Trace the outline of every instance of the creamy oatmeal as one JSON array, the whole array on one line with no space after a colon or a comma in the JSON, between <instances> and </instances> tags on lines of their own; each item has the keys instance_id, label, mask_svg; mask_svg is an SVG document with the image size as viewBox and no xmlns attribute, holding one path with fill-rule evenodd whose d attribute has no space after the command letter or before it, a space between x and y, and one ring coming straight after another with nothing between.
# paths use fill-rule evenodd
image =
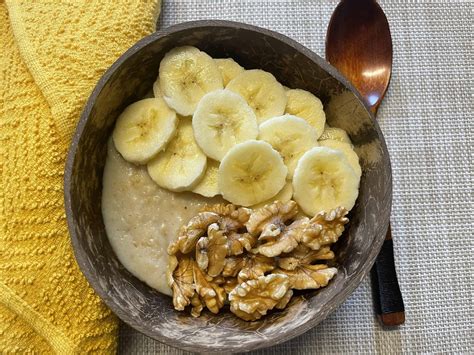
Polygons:
<instances>
[{"instance_id":1,"label":"creamy oatmeal","mask_svg":"<svg viewBox=\"0 0 474 355\"><path fill-rule=\"evenodd\" d=\"M102 212L107 234L112 247L121 263L135 276L160 292L171 295L171 291L166 282L166 269L168 261L167 248L169 243L175 239L179 228L198 212L204 204L218 202L218 199L210 199L188 192L175 193L159 187L149 176L145 166L139 166L126 162L115 149L113 142L109 141L107 158L104 171L102 202Z\"/></svg>"}]
</instances>

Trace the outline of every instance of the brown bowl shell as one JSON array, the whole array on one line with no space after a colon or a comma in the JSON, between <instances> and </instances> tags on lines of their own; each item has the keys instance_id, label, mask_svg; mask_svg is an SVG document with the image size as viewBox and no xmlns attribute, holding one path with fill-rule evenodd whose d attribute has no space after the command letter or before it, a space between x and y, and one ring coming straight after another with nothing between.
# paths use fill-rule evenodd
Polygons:
<instances>
[{"instance_id":1,"label":"brown bowl shell","mask_svg":"<svg viewBox=\"0 0 474 355\"><path fill-rule=\"evenodd\" d=\"M76 259L82 271L98 295L124 322L150 337L175 347L196 352L240 352L274 345L288 340L314 327L345 301L368 273L382 245L390 216L392 183L390 161L383 136L374 118L365 107L355 89L334 68L313 52L287 37L271 31L240 23L224 21L197 21L180 24L155 33L141 40L122 55L100 79L86 104L70 147L65 174L65 201L67 218ZM127 105L144 97L151 87L158 74L159 63L167 51L180 45L194 45L214 57L231 57L247 69L260 68L273 73L280 82L288 87L306 89L323 100L329 124L347 130L361 159L363 172L358 200L350 215L350 222L336 249L339 272L327 287L295 296L286 310L273 312L259 321L246 322L235 317L228 311L218 315L205 312L201 318L193 318L187 313L174 311L170 298L157 292L128 272L118 260L107 239L101 212L102 177L106 156L107 141L113 129L116 118Z\"/></svg>"}]
</instances>

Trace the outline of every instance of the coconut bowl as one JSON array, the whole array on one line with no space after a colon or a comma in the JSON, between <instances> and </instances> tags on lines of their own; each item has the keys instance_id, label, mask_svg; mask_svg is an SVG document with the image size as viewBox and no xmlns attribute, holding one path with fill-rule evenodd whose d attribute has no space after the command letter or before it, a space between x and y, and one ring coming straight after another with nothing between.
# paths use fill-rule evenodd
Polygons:
<instances>
[{"instance_id":1,"label":"coconut bowl","mask_svg":"<svg viewBox=\"0 0 474 355\"><path fill-rule=\"evenodd\" d=\"M355 89L329 64L313 52L286 36L264 29L240 23L224 21L198 21L184 23L162 30L142 39L122 55L101 77L86 104L71 144L66 166L64 191L67 218L74 252L80 268L95 291L119 318L145 335L172 346L195 352L240 352L275 345L300 335L318 324L343 303L367 275L382 245L390 217L392 184L390 161L383 136L374 118L364 105ZM158 74L160 61L170 49L184 45L195 46L216 58L231 57L247 69L258 68L271 72L283 85L310 91L322 100L329 125L346 129L359 156L363 172L358 200L349 215L350 221L335 248L336 258L339 272L327 287L319 290L297 293L285 310L272 312L258 321L246 322L236 317L228 310L216 315L204 312L200 318L193 318L186 312L178 312L173 309L171 298L156 291L135 277L122 266L108 242L101 211L102 176L106 158L107 144L117 118L126 106L144 97L150 90Z\"/></svg>"}]
</instances>

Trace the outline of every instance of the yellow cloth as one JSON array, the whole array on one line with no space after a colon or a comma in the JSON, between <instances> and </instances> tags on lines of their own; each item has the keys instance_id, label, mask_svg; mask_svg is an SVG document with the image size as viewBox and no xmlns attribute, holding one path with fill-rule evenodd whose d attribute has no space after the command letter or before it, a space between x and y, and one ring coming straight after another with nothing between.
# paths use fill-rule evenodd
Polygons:
<instances>
[{"instance_id":1,"label":"yellow cloth","mask_svg":"<svg viewBox=\"0 0 474 355\"><path fill-rule=\"evenodd\" d=\"M79 1L38 1L0 0L0 273L0 353L110 353L116 351L117 320L92 290L78 268L73 256L66 224L63 202L63 170L68 145L84 103L99 77L112 62L138 39L152 32L159 10L159 0Z\"/></svg>"}]
</instances>

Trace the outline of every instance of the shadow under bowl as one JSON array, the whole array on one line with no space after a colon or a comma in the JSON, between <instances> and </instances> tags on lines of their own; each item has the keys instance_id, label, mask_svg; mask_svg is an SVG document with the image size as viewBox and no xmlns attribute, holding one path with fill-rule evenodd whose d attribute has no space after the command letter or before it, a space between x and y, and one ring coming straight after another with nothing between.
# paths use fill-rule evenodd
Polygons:
<instances>
[{"instance_id":1,"label":"shadow under bowl","mask_svg":"<svg viewBox=\"0 0 474 355\"><path fill-rule=\"evenodd\" d=\"M311 51L294 41L280 34L246 24L224 21L197 21L177 25L155 33L141 40L120 57L102 77L88 100L81 117L69 151L65 174L65 199L67 219L77 262L93 288L108 306L124 321L141 332L166 344L190 351L225 352L247 351L278 344L303 333L323 320L350 295L368 273L381 247L388 224L391 206L391 170L389 157L381 131L355 90L333 67ZM201 318L193 318L188 313L174 311L170 298L159 293L129 273L118 260L108 241L101 212L102 175L106 158L107 142L118 116L127 105L144 97L157 77L160 61L170 49L184 45L194 45L214 57L231 57L247 69L258 68L271 72L284 86L309 90L323 101L329 125L347 130L360 158L363 171L358 201L350 214L350 221L336 248L339 272L325 289L306 292L294 298L285 310L273 312L259 321L246 322L235 317L228 311L218 315L205 312Z\"/></svg>"}]
</instances>

